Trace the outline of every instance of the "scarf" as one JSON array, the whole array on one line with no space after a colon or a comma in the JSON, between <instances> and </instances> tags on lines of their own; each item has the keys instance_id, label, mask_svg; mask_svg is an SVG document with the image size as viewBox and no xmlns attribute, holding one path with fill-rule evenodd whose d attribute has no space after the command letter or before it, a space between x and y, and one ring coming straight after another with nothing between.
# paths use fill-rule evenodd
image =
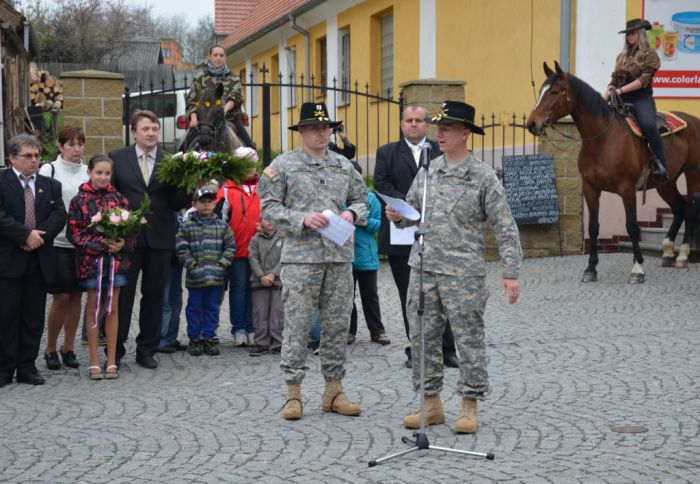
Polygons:
<instances>
[{"instance_id":1,"label":"scarf","mask_svg":"<svg viewBox=\"0 0 700 484\"><path fill-rule=\"evenodd\" d=\"M208 73L209 73L216 76L220 76L225 75L230 73L230 71L229 67L225 64L218 68L213 66L208 60L205 67Z\"/></svg>"}]
</instances>

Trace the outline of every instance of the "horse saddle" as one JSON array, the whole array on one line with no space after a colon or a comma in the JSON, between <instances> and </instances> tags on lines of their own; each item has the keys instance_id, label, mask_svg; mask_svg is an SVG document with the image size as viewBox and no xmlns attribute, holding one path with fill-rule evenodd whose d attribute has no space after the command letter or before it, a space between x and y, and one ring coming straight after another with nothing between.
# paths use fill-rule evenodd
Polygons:
<instances>
[{"instance_id":1,"label":"horse saddle","mask_svg":"<svg viewBox=\"0 0 700 484\"><path fill-rule=\"evenodd\" d=\"M662 111L656 113L656 126L661 137L678 132L686 128L687 124L685 121L672 112ZM636 119L632 113L628 111L626 121L633 134L638 137L644 138Z\"/></svg>"}]
</instances>

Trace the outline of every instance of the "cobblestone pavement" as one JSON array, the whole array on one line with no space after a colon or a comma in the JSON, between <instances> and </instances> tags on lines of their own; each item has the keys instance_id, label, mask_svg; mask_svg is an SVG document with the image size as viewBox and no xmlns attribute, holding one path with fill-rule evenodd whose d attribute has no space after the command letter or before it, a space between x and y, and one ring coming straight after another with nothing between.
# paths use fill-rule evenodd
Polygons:
<instances>
[{"instance_id":1,"label":"cobblestone pavement","mask_svg":"<svg viewBox=\"0 0 700 484\"><path fill-rule=\"evenodd\" d=\"M349 348L348 374L344 384L350 396L363 404L363 415L354 418L321 412L322 379L317 356L307 357L310 368L303 386L304 419L291 423L280 417L285 389L277 356L250 357L245 349L232 348L226 305L222 314L222 354L218 356L159 355L159 370L146 370L133 363L133 346L118 380L94 382L87 378L86 347L78 347L81 369L50 372L38 364L48 383L42 387L12 384L0 390L0 480L11 482L352 482L700 482L700 358L697 345L700 308L700 264L687 270L661 269L659 259L647 259L647 283L633 287L625 283L632 262L629 254L602 255L598 283L585 285L577 281L585 265L584 256L526 260L522 273L523 291L520 303L509 307L497 291L497 265L492 265L489 280L492 291L486 315L492 393L480 407L480 428L476 436L455 436L452 430L460 405L454 389L458 370L446 369L445 408L448 424L431 427L426 432L432 445L495 453L495 460L430 451L415 452L369 469L368 461L408 448L400 439L411 434L400 426L404 415L417 404L403 361L404 336L397 296L388 266L381 267L380 292L384 321L393 344L385 347L372 343L361 320L357 343Z\"/></svg>"}]
</instances>

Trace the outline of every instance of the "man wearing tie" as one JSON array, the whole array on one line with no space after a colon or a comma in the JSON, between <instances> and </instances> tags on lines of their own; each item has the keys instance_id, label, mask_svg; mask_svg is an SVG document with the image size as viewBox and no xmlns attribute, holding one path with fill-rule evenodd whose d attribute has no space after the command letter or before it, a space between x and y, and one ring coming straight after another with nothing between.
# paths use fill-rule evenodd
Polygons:
<instances>
[{"instance_id":1,"label":"man wearing tie","mask_svg":"<svg viewBox=\"0 0 700 484\"><path fill-rule=\"evenodd\" d=\"M422 145L427 141L430 145L429 158L435 158L441 154L435 141L427 139L429 126L425 119L428 113L422 106L410 105L403 110L400 125L404 139L381 146L378 150L376 156L374 176L374 189L379 193L404 200L418 171ZM406 334L410 342L409 324L406 312L406 305L410 271L408 263L412 242L406 245L391 244L390 226L383 209L379 239L379 252L388 256L393 277L399 293ZM443 336L443 359L446 366L454 368L459 367L452 330L448 321ZM406 366L410 368L412 364L410 345L405 348L407 357Z\"/></svg>"},{"instance_id":2,"label":"man wearing tie","mask_svg":"<svg viewBox=\"0 0 700 484\"><path fill-rule=\"evenodd\" d=\"M137 247L133 257L134 262L128 275L129 283L122 289L119 301L119 325L117 343L117 366L125 353L124 343L128 337L139 272L142 274L139 320L139 333L136 339L136 362L144 368L155 369L159 363L153 357L158 348L161 330L163 298L167 273L174 252L176 228L175 212L189 204L187 195L171 185L156 181L155 175L159 162L164 156L158 144L160 123L153 111L137 110L130 117L131 132L136 144L129 147L114 151L109 154L114 163L112 182L116 189L127 198L131 209L140 207L146 194L151 200L151 210L147 217L148 225L139 235Z\"/></svg>"},{"instance_id":3,"label":"man wearing tie","mask_svg":"<svg viewBox=\"0 0 700 484\"><path fill-rule=\"evenodd\" d=\"M21 133L8 141L9 158L13 167L0 171L0 287L0 306L2 313L0 320L0 388L11 383L15 374L18 383L41 385L45 383L35 366L44 324L47 283L52 282L55 274L55 259L52 240L63 230L67 217L62 198L61 182L38 174L40 155L40 144L35 137Z\"/></svg>"}]
</instances>

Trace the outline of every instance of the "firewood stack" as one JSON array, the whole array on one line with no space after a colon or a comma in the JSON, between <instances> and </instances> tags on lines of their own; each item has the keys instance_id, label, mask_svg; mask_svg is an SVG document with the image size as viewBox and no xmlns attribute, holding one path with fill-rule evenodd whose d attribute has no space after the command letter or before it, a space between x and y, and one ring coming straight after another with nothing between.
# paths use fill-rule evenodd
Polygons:
<instances>
[{"instance_id":1,"label":"firewood stack","mask_svg":"<svg viewBox=\"0 0 700 484\"><path fill-rule=\"evenodd\" d=\"M49 111L62 109L64 96L63 95L63 87L60 80L50 75L48 71L41 70L32 71L31 76L30 93L29 97L31 105L36 106L41 106L45 111Z\"/></svg>"}]
</instances>

